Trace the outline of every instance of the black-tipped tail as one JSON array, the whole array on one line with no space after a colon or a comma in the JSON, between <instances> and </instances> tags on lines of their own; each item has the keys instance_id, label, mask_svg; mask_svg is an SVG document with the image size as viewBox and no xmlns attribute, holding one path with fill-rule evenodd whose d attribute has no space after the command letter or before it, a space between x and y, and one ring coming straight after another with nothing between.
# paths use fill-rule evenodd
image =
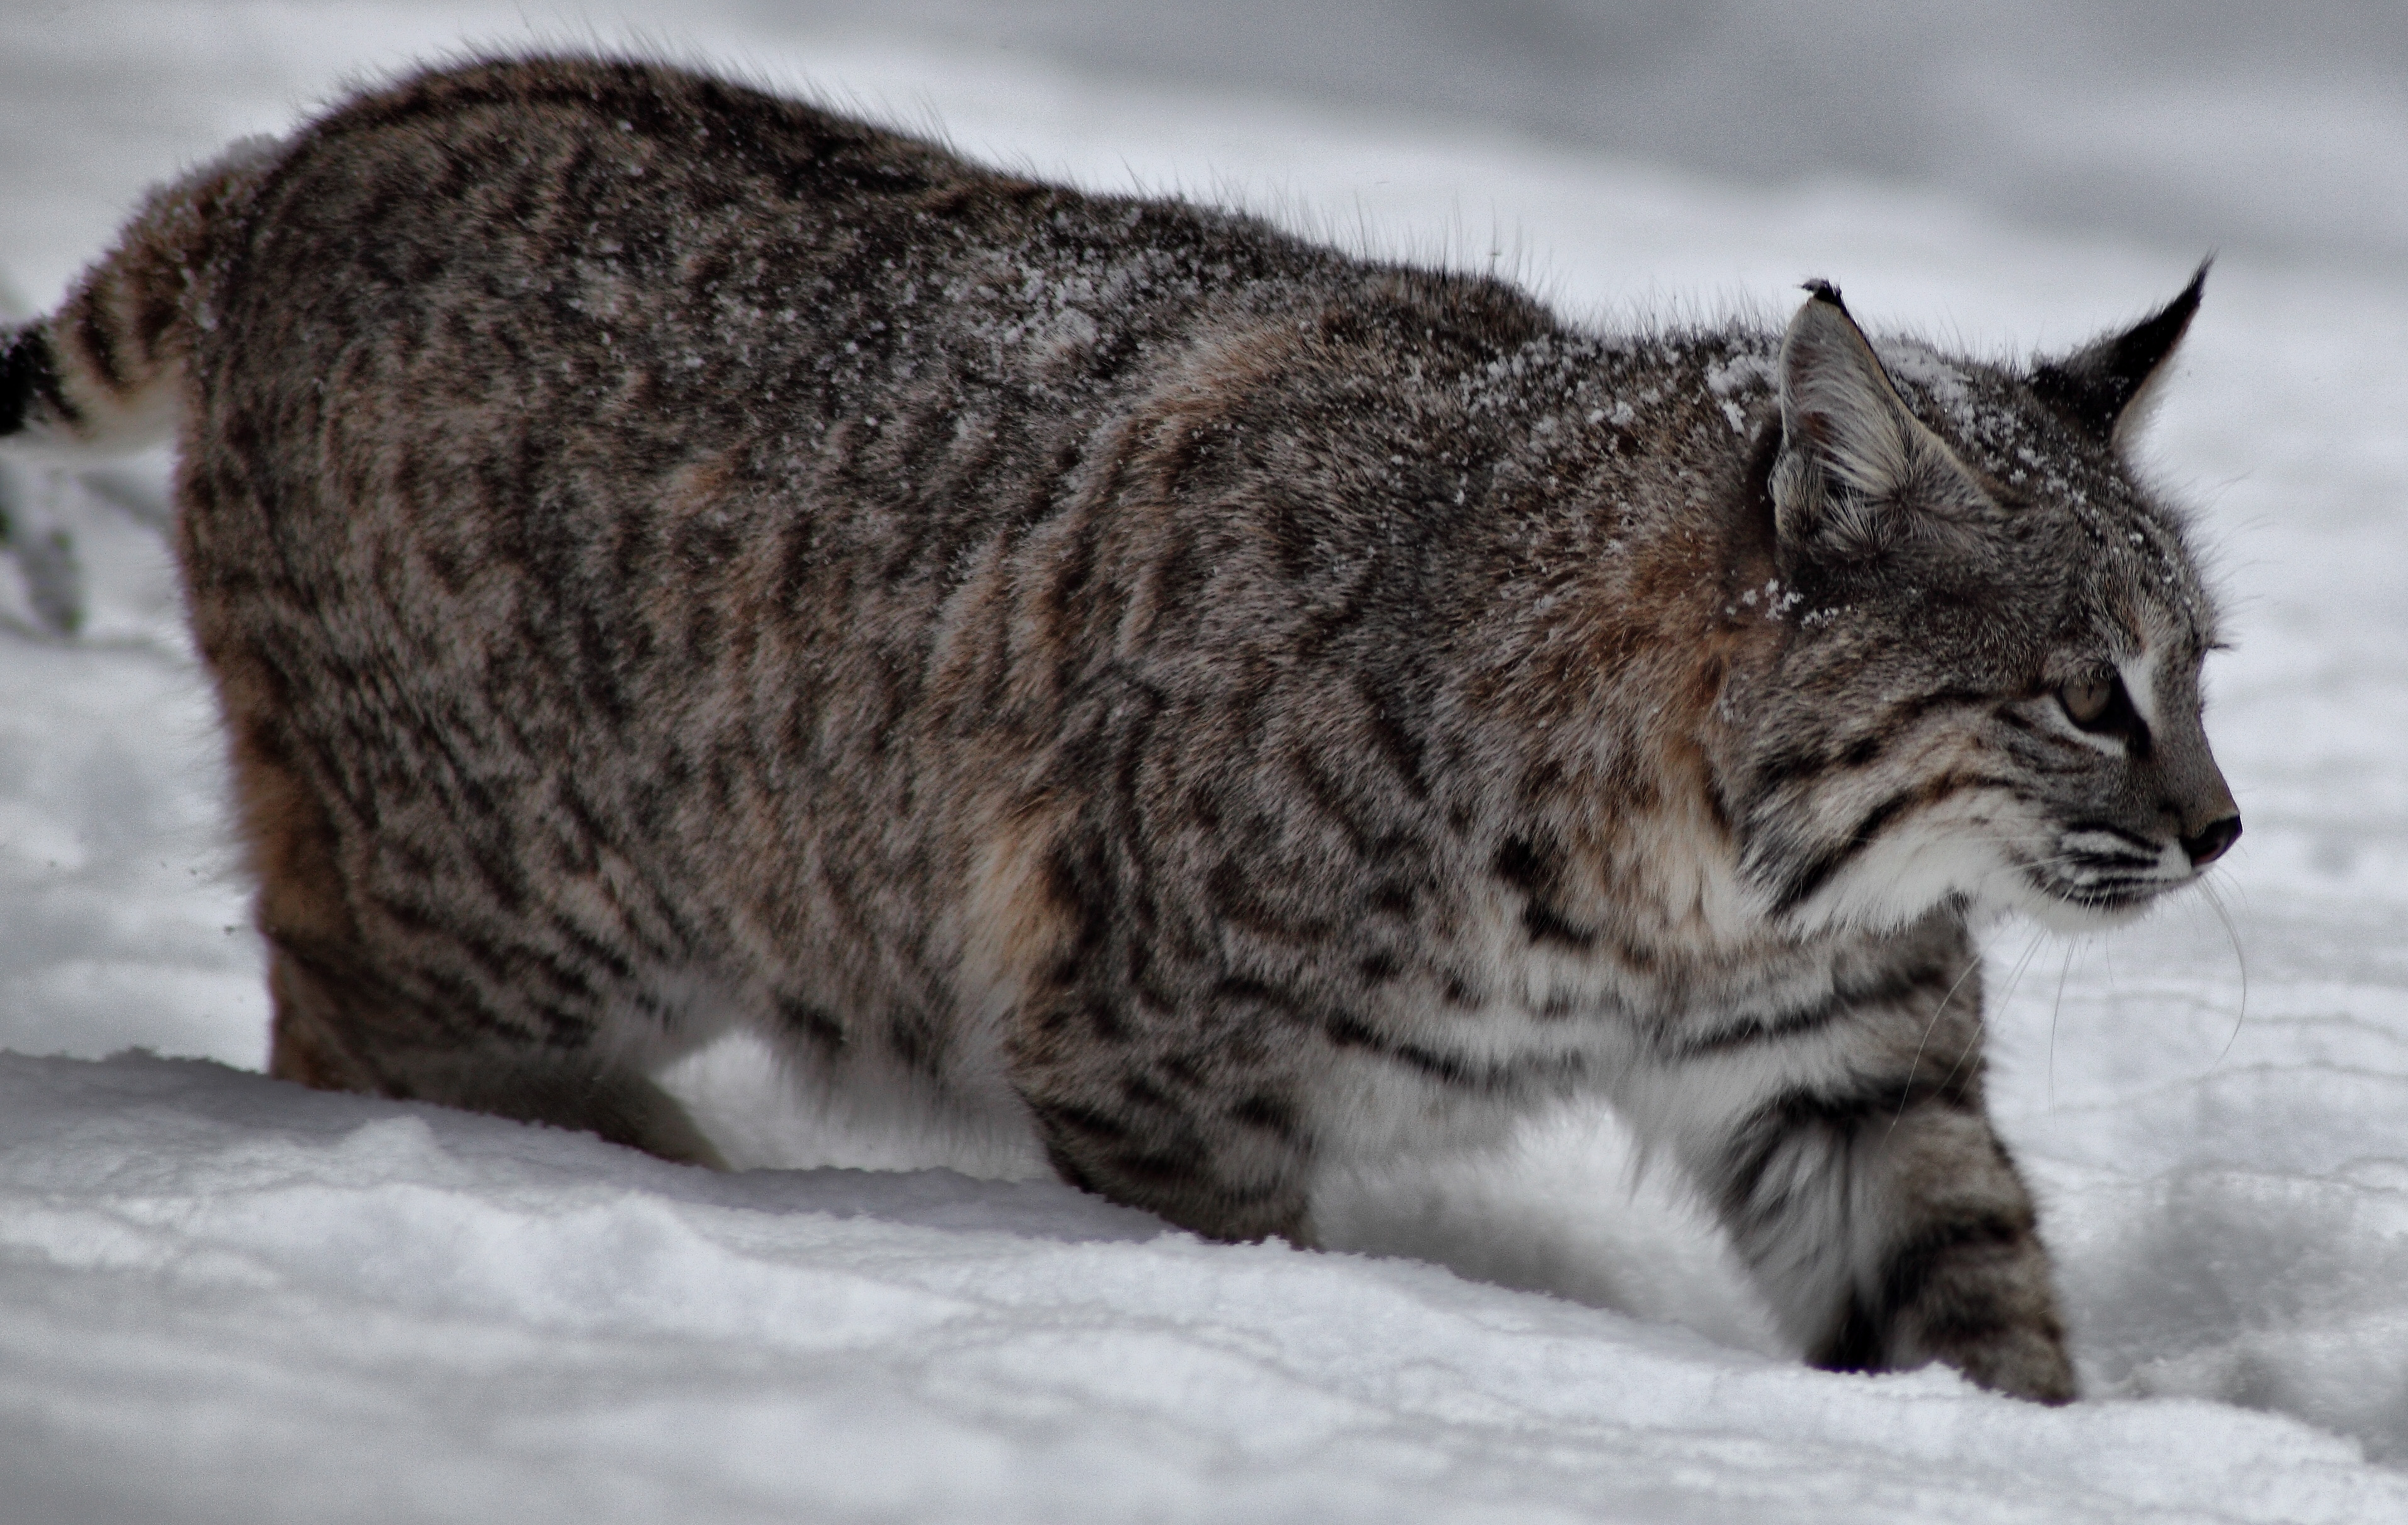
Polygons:
<instances>
[{"instance_id":1,"label":"black-tipped tail","mask_svg":"<svg viewBox=\"0 0 2408 1525\"><path fill-rule=\"evenodd\" d=\"M36 324L7 336L0 343L0 438L19 433L44 411L67 413L45 327Z\"/></svg>"}]
</instances>

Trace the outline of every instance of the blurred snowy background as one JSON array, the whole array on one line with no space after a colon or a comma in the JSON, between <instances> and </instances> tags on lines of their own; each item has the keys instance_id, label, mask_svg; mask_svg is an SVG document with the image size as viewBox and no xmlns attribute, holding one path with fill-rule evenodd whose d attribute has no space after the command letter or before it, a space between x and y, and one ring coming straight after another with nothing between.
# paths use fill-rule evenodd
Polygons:
<instances>
[{"instance_id":1,"label":"blurred snowy background","mask_svg":"<svg viewBox=\"0 0 2408 1525\"><path fill-rule=\"evenodd\" d=\"M1805 275L1840 281L1862 318L1994 354L2063 347L2163 300L2210 248L2222 255L2147 453L2215 554L2240 649L2211 665L2211 729L2249 825L2215 891L2123 931L2069 943L2002 927L1992 938L1996 1109L2042 1193L2092 1403L2049 1413L1973 1393L1946 1374L1835 1378L1799 1370L1668 1182L1634 1175L1610 1118L1548 1119L1510 1158L1348 1183L1319 1206L1347 1255L1203 1245L1045 1182L793 1167L947 1165L1021 1173L800 1114L745 1049L716 1051L674 1078L752 1173L704 1179L570 1136L265 1082L259 956L223 833L217 743L159 538L162 461L0 474L0 1519L2408 1519L2408 14L2395 5L1579 4L700 2L671 12L606 7L0 1L0 310L47 308L150 184L247 133L280 132L352 82L473 47L612 46L709 64L945 135L966 152L1083 184L1230 199L1357 248L1516 272L1573 314L1785 312Z\"/></svg>"}]
</instances>

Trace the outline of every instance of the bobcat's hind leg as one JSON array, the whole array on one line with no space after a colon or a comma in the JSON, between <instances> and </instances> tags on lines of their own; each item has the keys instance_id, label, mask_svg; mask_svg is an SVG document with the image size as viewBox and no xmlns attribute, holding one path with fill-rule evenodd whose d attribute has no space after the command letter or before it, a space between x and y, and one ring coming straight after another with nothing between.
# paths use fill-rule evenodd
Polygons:
<instances>
[{"instance_id":1,"label":"bobcat's hind leg","mask_svg":"<svg viewBox=\"0 0 2408 1525\"><path fill-rule=\"evenodd\" d=\"M428 1025L366 985L337 982L308 968L287 947L272 948L269 982L274 1005L269 1075L320 1088L428 1101L511 1119L586 1132L673 1162L727 1170L724 1158L678 1101L646 1075L626 1068L582 1061L582 1055L521 1051L496 1042L444 1041Z\"/></svg>"},{"instance_id":2,"label":"bobcat's hind leg","mask_svg":"<svg viewBox=\"0 0 2408 1525\"><path fill-rule=\"evenodd\" d=\"M401 993L381 973L359 929L340 870L337 836L331 814L283 754L268 725L237 723L234 760L237 795L259 881L258 924L270 947L269 985L273 1007L268 1073L317 1088L423 1101L598 1135L668 1160L726 1170L727 1164L679 1102L641 1072L583 1050L527 1043L495 1029L468 1033Z\"/></svg>"}]
</instances>

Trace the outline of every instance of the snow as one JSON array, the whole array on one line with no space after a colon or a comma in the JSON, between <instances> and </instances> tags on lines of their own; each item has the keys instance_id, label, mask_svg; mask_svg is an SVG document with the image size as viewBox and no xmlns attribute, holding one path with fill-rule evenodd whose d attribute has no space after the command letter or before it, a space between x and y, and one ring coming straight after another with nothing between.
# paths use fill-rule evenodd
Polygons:
<instances>
[{"instance_id":1,"label":"snow","mask_svg":"<svg viewBox=\"0 0 2408 1525\"><path fill-rule=\"evenodd\" d=\"M682 22L675 50L944 130L967 151L1085 183L1228 196L1354 245L1517 270L1570 310L1612 322L1735 310L1784 314L1809 274L1840 281L1861 319L1980 353L2066 346L2172 296L2203 250L2147 221L2028 221L2028 190L2089 151L2243 209L2146 448L2214 552L2236 649L2211 663L2211 729L2249 828L2213 888L2133 927L2069 942L2008 925L1991 934L1996 1113L2042 1200L2090 1401L2055 1412L1980 1394L1944 1372L1845 1378L1800 1369L1692 1209L1605 1116L1541 1118L1502 1158L1408 1167L1335 1187L1315 1208L1340 1252L1206 1244L1047 1180L1024 1151L980 1155L810 1115L742 1043L710 1051L671 1076L745 1173L674 1169L582 1137L265 1081L260 958L224 827L219 747L157 530L158 459L84 475L7 466L14 544L71 534L87 596L79 634L55 634L60 573L0 557L0 1520L1247 1519L2408 1520L2408 299L2387 279L2401 161L2383 131L2325 133L2386 54L2372 48L2329 96L2304 68L2236 85L2223 55L2105 107L2024 111L1996 138L2001 192L1854 172L1731 180L1469 119L1258 94L1272 73L1080 68L982 42L968 7L923 5L924 31L790 20L730 0ZM179 7L115 1L11 15L0 59L0 301L49 304L147 185L246 133L279 131L349 79L477 41L530 39L520 12L431 3ZM2318 176L2293 175L2275 132L2236 153L2230 125L2187 139L2203 80L2236 94L2234 121L2315 126ZM2368 188L2320 234L2304 189L2352 174ZM539 16L533 36L630 36L600 12ZM1966 120L1998 121L2013 93L1993 82Z\"/></svg>"}]
</instances>

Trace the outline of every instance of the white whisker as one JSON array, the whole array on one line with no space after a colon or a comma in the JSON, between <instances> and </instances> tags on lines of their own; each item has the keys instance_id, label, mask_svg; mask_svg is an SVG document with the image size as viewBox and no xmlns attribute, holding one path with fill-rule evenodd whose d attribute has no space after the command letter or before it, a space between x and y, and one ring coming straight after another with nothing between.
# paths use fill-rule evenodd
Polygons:
<instances>
[{"instance_id":1,"label":"white whisker","mask_svg":"<svg viewBox=\"0 0 2408 1525\"><path fill-rule=\"evenodd\" d=\"M2078 945L2074 940L2067 938L2064 957L2052 1008L2047 1056L2047 1093L2049 1109L2054 1111L2057 1105L2054 1079L2055 1050L2063 996L2072 959Z\"/></svg>"},{"instance_id":2,"label":"white whisker","mask_svg":"<svg viewBox=\"0 0 2408 1525\"><path fill-rule=\"evenodd\" d=\"M1941 1088L1944 1090L1964 1064L1965 1060L1980 1047L1985 1026L1977 1022L1972 1027L1966 1043L1941 1083ZM2039 947L2037 940L2027 943L2025 950L2011 971L2004 990L1997 999L1997 1005L2003 1005L2010 997Z\"/></svg>"},{"instance_id":3,"label":"white whisker","mask_svg":"<svg viewBox=\"0 0 2408 1525\"><path fill-rule=\"evenodd\" d=\"M2205 899L2224 928L2235 956L2240 980L2240 1001L2232 1029L2210 1072L2218 1067L2229 1053L2245 1020L2248 1001L2249 978L2245 952L2238 934L2237 927L2224 903L2216 884L2210 879L2202 878L2199 886Z\"/></svg>"},{"instance_id":4,"label":"white whisker","mask_svg":"<svg viewBox=\"0 0 2408 1525\"><path fill-rule=\"evenodd\" d=\"M1902 1090L1898 1112L1893 1117L1888 1132L1893 1132L1903 1115L1913 1090L1913 1077L1919 1068L1921 1059L1940 1018L1964 983L1981 969L1983 962L1982 951L1977 949L1956 979L1936 1005L1919 1041L1915 1053L1907 1069L1907 1084Z\"/></svg>"}]
</instances>

